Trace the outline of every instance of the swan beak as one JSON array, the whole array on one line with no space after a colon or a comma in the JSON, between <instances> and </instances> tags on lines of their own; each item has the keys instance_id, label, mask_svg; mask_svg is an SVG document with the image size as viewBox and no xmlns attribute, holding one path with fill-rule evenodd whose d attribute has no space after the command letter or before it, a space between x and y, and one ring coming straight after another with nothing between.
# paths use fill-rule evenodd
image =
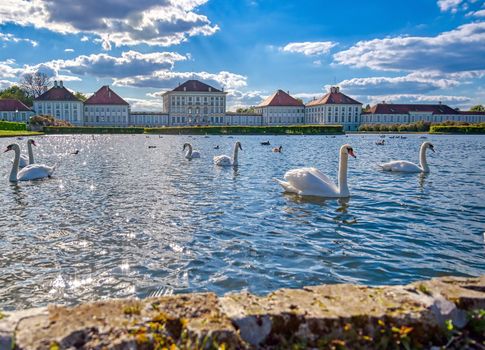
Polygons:
<instances>
[{"instance_id":1,"label":"swan beak","mask_svg":"<svg viewBox=\"0 0 485 350\"><path fill-rule=\"evenodd\" d=\"M430 145L430 147L429 147L433 153L435 153L434 146Z\"/></svg>"},{"instance_id":2,"label":"swan beak","mask_svg":"<svg viewBox=\"0 0 485 350\"><path fill-rule=\"evenodd\" d=\"M32 141L32 145L36 146L38 145L34 142L36 141Z\"/></svg>"},{"instance_id":3,"label":"swan beak","mask_svg":"<svg viewBox=\"0 0 485 350\"><path fill-rule=\"evenodd\" d=\"M12 149L8 148L2 153L5 153L11 150Z\"/></svg>"},{"instance_id":4,"label":"swan beak","mask_svg":"<svg viewBox=\"0 0 485 350\"><path fill-rule=\"evenodd\" d=\"M355 158L356 158L356 156L353 151L354 150L349 150L348 153L349 155Z\"/></svg>"}]
</instances>

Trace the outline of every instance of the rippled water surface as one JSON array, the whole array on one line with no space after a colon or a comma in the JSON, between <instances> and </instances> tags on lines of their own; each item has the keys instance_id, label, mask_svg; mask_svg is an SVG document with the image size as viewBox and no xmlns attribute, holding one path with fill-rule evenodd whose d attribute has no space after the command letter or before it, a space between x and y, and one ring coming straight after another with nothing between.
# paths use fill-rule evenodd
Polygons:
<instances>
[{"instance_id":1,"label":"rippled water surface","mask_svg":"<svg viewBox=\"0 0 485 350\"><path fill-rule=\"evenodd\" d=\"M485 136L427 136L435 145L436 153L428 155L431 171L429 175L382 173L375 163L392 159L418 160L420 135L411 135L404 139L387 139L386 146L375 146L378 135L233 137L211 136L112 136L38 136L35 151L38 163L59 164L53 178L41 181L12 184L7 181L13 152L0 155L0 308L9 309L44 305L48 303L73 303L110 297L147 296L157 291L181 292L213 291L219 294L243 290L261 294L279 288L345 282L376 285L406 283L419 279L444 275L477 275L485 273ZM348 142L353 146L358 158L349 160L350 200L304 199L285 194L272 178L280 178L292 167L317 166L335 180L337 171L339 146ZM212 163L213 155L230 154L236 139L242 141L238 170L216 168ZM188 141L201 151L202 158L189 161L183 157L182 144ZM0 139L1 148L18 141L25 150L26 140ZM283 145L283 154L271 153L271 147ZM270 139L272 146L260 146L262 140ZM79 155L70 153L79 148Z\"/></svg>"}]
</instances>

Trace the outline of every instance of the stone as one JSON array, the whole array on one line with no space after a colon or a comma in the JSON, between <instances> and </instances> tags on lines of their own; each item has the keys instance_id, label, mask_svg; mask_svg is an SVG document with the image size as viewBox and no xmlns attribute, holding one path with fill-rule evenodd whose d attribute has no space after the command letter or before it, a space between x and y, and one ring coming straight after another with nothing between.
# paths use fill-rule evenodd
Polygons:
<instances>
[{"instance_id":1,"label":"stone","mask_svg":"<svg viewBox=\"0 0 485 350\"><path fill-rule=\"evenodd\" d=\"M193 349L242 349L311 348L334 349L340 348L359 349L439 348L446 345L447 349L474 348L485 348L485 275L477 278L445 277L413 283L405 286L385 286L371 287L347 284L313 286L300 289L281 289L262 297L244 293L236 293L218 297L212 293L185 294L140 300L130 299L110 300L83 304L72 307L54 305L44 308L3 313L0 322L0 349L10 349L15 339L16 350L49 350L58 349L109 350Z\"/></svg>"}]
</instances>

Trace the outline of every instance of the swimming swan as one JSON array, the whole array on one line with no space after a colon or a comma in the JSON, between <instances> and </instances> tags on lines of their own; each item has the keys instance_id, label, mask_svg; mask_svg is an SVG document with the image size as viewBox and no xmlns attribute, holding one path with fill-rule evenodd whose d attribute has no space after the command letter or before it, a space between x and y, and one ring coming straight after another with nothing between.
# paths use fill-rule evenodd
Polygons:
<instances>
[{"instance_id":1,"label":"swimming swan","mask_svg":"<svg viewBox=\"0 0 485 350\"><path fill-rule=\"evenodd\" d=\"M430 170L426 158L426 149L428 148L435 153L434 146L429 142L425 142L421 145L419 154L420 160L419 166L411 162L405 161L399 160L401 161L393 161L386 163L377 165L384 171L401 172L412 173L423 172L428 173Z\"/></svg>"},{"instance_id":2,"label":"swimming swan","mask_svg":"<svg viewBox=\"0 0 485 350\"><path fill-rule=\"evenodd\" d=\"M196 158L200 158L200 153L197 151L193 151L192 147L190 143L185 143L183 146L183 150L185 150L188 146L188 150L186 153L185 158L189 159Z\"/></svg>"},{"instance_id":3,"label":"swimming swan","mask_svg":"<svg viewBox=\"0 0 485 350\"><path fill-rule=\"evenodd\" d=\"M238 164L238 149L242 150L241 142L237 141L234 146L233 157L233 159L226 155L215 156L213 159L215 165L220 166L237 166Z\"/></svg>"},{"instance_id":4,"label":"swimming swan","mask_svg":"<svg viewBox=\"0 0 485 350\"><path fill-rule=\"evenodd\" d=\"M338 186L327 176L322 172L315 168L301 168L288 171L284 176L285 181L275 179L284 189L286 192L295 193L302 196L316 196L334 198L349 197L350 194L347 183L347 171L348 155L356 158L353 149L350 145L346 144L340 148L339 157L339 171Z\"/></svg>"},{"instance_id":5,"label":"swimming swan","mask_svg":"<svg viewBox=\"0 0 485 350\"><path fill-rule=\"evenodd\" d=\"M13 162L12 169L10 174L9 181L13 182L22 181L26 181L39 179L51 176L54 171L56 166L50 167L45 165L39 164L32 164L28 165L19 171L20 149L19 144L10 144L4 152L14 150L15 154L15 157Z\"/></svg>"}]
</instances>

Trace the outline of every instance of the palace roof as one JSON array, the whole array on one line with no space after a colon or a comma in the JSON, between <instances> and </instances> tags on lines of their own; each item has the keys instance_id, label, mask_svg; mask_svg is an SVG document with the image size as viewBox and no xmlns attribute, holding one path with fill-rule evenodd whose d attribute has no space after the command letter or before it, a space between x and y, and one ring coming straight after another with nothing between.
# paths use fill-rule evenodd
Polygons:
<instances>
[{"instance_id":1,"label":"palace roof","mask_svg":"<svg viewBox=\"0 0 485 350\"><path fill-rule=\"evenodd\" d=\"M171 91L195 92L224 92L222 91L202 82L197 80L188 80Z\"/></svg>"},{"instance_id":2,"label":"palace roof","mask_svg":"<svg viewBox=\"0 0 485 350\"><path fill-rule=\"evenodd\" d=\"M14 111L12 112L19 111L30 111L32 110L28 107L22 102L16 99L0 99L0 111Z\"/></svg>"},{"instance_id":3,"label":"palace roof","mask_svg":"<svg viewBox=\"0 0 485 350\"><path fill-rule=\"evenodd\" d=\"M260 103L257 107L278 106L304 106L302 102L294 98L287 93L282 90L277 90L274 94L270 96Z\"/></svg>"},{"instance_id":4,"label":"palace roof","mask_svg":"<svg viewBox=\"0 0 485 350\"><path fill-rule=\"evenodd\" d=\"M315 99L307 103L306 106L308 107L320 105L335 104L354 104L363 105L359 102L340 92L338 87L331 87L330 92L325 95L319 99Z\"/></svg>"},{"instance_id":5,"label":"palace roof","mask_svg":"<svg viewBox=\"0 0 485 350\"><path fill-rule=\"evenodd\" d=\"M128 105L130 104L118 95L106 85L107 86L103 86L85 101L85 105Z\"/></svg>"}]
</instances>

